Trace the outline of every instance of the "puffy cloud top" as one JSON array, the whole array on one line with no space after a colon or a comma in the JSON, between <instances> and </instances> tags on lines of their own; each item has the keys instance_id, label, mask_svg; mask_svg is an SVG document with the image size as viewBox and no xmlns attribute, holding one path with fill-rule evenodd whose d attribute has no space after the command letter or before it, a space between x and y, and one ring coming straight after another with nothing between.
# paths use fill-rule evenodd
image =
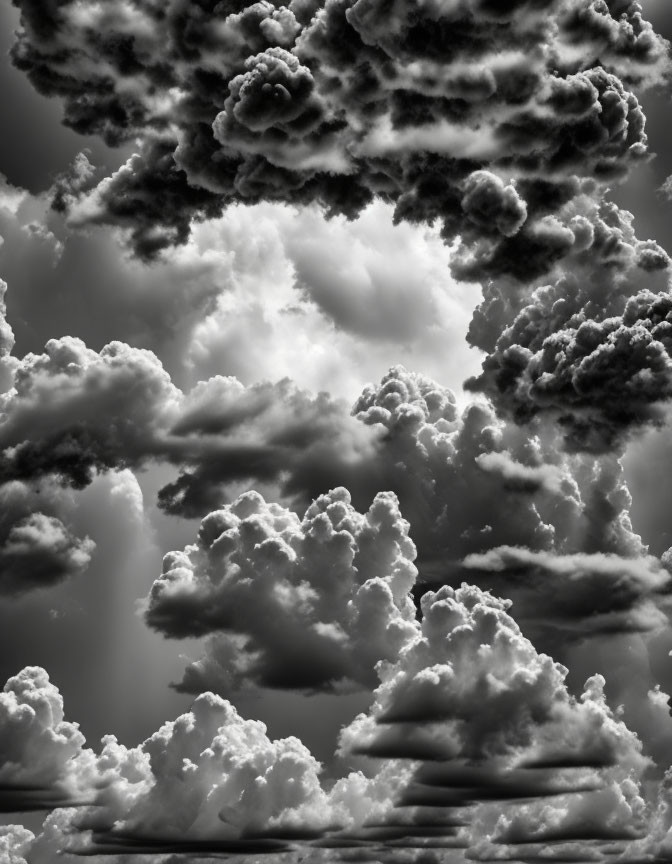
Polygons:
<instances>
[{"instance_id":1,"label":"puffy cloud top","mask_svg":"<svg viewBox=\"0 0 672 864\"><path fill-rule=\"evenodd\" d=\"M84 739L77 725L64 720L63 700L58 690L50 681L46 672L41 667L27 667L6 682L0 697L0 785L4 796L15 801L18 809L66 802L80 791L81 756Z\"/></svg>"},{"instance_id":2,"label":"puffy cloud top","mask_svg":"<svg viewBox=\"0 0 672 864\"><path fill-rule=\"evenodd\" d=\"M189 666L180 688L195 691L214 686L223 692L245 680L266 686L305 689L332 687L345 684L368 685L375 682L374 666L379 660L392 659L415 632L415 609L409 593L416 579L415 548L408 536L408 523L401 517L395 495L380 492L365 515L353 509L348 492L341 487L317 498L301 519L278 504L267 504L258 493L246 493L225 508L209 514L201 523L197 543L165 556L163 573L153 584L144 614L149 625L172 637L214 635L205 658Z\"/></svg>"},{"instance_id":3,"label":"puffy cloud top","mask_svg":"<svg viewBox=\"0 0 672 864\"><path fill-rule=\"evenodd\" d=\"M568 670L534 648L508 613L509 604L474 586L464 585L456 590L447 586L423 596L421 631L396 662L380 664L380 681L370 716L361 715L343 732L342 747L374 755L382 754L416 758L424 750L428 759L498 760L509 767L618 765L641 769L646 765L638 738L610 713L601 694L604 681L599 675L587 682L583 699L579 702L569 695L564 681Z\"/></svg>"},{"instance_id":4,"label":"puffy cloud top","mask_svg":"<svg viewBox=\"0 0 672 864\"><path fill-rule=\"evenodd\" d=\"M264 724L259 721L242 719L231 704L209 692L196 698L190 712L165 725L144 743L143 750L148 756L153 783L146 796L140 799L118 828L132 833L178 838L206 836L224 840L290 828L324 828L329 820L327 799L319 780L320 765L297 738L269 741Z\"/></svg>"},{"instance_id":5,"label":"puffy cloud top","mask_svg":"<svg viewBox=\"0 0 672 864\"><path fill-rule=\"evenodd\" d=\"M667 66L665 42L656 35L635 3L618 10L601 1L557 0L505 4L475 2L412 4L398 1L392 10L376 0L333 0L311 3L297 0L279 7L265 0L245 6L173 1L159 11L151 2L97 6L66 2L51 10L20 0L22 25L12 58L41 92L65 97L65 122L80 132L101 135L112 144L143 136L143 150L79 208L75 219L111 221L130 228L137 252L150 257L163 246L186 239L192 217L210 216L233 200L319 201L330 211L354 215L375 195L396 201L398 218L443 222L447 239L462 232L461 220L475 213L474 185L493 170L489 186L479 193L501 209L499 238L476 217L467 240L488 245L488 257L515 258L497 253L532 241L545 211L534 189L539 179L547 182L547 201L573 197L564 180L576 174L604 179L622 174L646 152L643 118L635 97L623 86L659 81ZM509 180L522 178L515 194ZM512 239L522 229L526 239Z\"/></svg>"}]
</instances>

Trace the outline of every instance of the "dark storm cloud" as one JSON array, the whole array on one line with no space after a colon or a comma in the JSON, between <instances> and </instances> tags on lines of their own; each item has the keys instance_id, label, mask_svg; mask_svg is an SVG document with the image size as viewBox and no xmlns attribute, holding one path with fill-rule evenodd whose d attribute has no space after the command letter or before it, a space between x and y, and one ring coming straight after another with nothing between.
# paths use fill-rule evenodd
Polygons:
<instances>
[{"instance_id":1,"label":"dark storm cloud","mask_svg":"<svg viewBox=\"0 0 672 864\"><path fill-rule=\"evenodd\" d=\"M501 413L523 422L539 414L551 415L563 428L569 449L602 452L617 448L633 427L661 422L670 392L671 357L668 352L669 258L653 241L639 241L634 233L631 214L605 203L598 207L585 197L577 205L570 225L577 240L576 248L552 283L539 285L532 293L508 294L495 284L485 289L483 302L474 314L468 341L488 352L481 376L468 382L469 387L487 392Z\"/></svg>"},{"instance_id":2,"label":"dark storm cloud","mask_svg":"<svg viewBox=\"0 0 672 864\"><path fill-rule=\"evenodd\" d=\"M110 223L125 229L137 254L149 260L167 246L186 242L193 221L211 218L232 202L320 203L328 214L355 216L376 196L394 204L396 220L439 223L445 242L457 241L451 266L457 278L486 282L486 302L476 315L470 341L491 353L473 387L484 390L520 423L537 414L550 414L566 427L568 445L577 450L613 449L632 428L661 421L661 406L670 396L668 349L642 318L620 322L625 303L602 317L586 307L582 331L569 311L563 321L540 310L527 316L525 339L512 341L545 278L558 279L558 267L579 282L606 282L619 277L612 253L616 229L593 211L604 199L607 184L625 178L630 168L648 157L644 114L632 89L662 83L669 71L668 45L643 18L640 4L577 0L513 3L503 7L474 0L422 7L399 2L392 13L376 0L331 0L323 4L259 2L243 8L210 2L188 6L174 1L160 10L150 3L81 6L69 1L50 11L18 0L22 23L12 56L41 92L63 97L66 124L115 144L141 136L141 151L87 193L85 177L57 196L57 206L69 209L71 224ZM645 273L668 265L662 250L629 238ZM173 492L189 499L187 478ZM625 377L625 392L614 393Z\"/></svg>"},{"instance_id":3,"label":"dark storm cloud","mask_svg":"<svg viewBox=\"0 0 672 864\"><path fill-rule=\"evenodd\" d=\"M570 178L576 173L604 180L621 175L646 152L643 118L636 99L612 72L629 86L657 81L666 68L665 45L633 5L618 11L601 2L515 3L502 8L475 2L426 7L420 15L410 4L399 4L391 18L382 4L363 0L308 4L296 1L283 8L264 1L241 8L213 2L188 6L176 1L159 10L150 3L83 8L69 2L52 9L18 1L22 25L12 58L41 92L65 98L65 123L81 133L101 135L111 145L142 136L144 149L89 199L76 219L100 218L130 229L135 250L149 258L164 246L185 241L191 219L209 217L233 200L320 201L328 211L354 215L375 195L396 201L399 219L442 220L447 240L465 231L465 248L475 242L480 258L514 262L513 250L536 244L540 273L558 253L554 243L540 237L538 222L551 210L533 195L536 181L546 181L548 201L572 198ZM486 225L478 213L487 199L501 214Z\"/></svg>"}]
</instances>

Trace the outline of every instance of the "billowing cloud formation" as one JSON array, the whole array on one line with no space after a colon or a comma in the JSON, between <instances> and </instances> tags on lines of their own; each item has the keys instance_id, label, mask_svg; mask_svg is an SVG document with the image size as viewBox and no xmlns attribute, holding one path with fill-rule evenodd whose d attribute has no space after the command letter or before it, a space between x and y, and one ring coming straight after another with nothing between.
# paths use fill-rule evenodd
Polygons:
<instances>
[{"instance_id":1,"label":"billowing cloud formation","mask_svg":"<svg viewBox=\"0 0 672 864\"><path fill-rule=\"evenodd\" d=\"M94 468L107 469L135 464L146 455L166 425L165 416L179 394L153 353L140 349L132 349L122 343L112 343L98 353L87 348L81 340L69 337L49 341L42 355L28 354L17 368L12 389L1 398L0 445L7 455L7 448L13 448L3 467L12 479L28 478L52 472L65 477L73 487L82 487L89 484Z\"/></svg>"},{"instance_id":2,"label":"billowing cloud formation","mask_svg":"<svg viewBox=\"0 0 672 864\"><path fill-rule=\"evenodd\" d=\"M352 409L323 393L313 396L284 381L245 387L233 378L214 377L185 394L174 386L154 354L114 342L97 354L76 339L51 340L43 355L28 355L17 367L15 387L4 396L5 419L0 428L4 477L33 480L54 474L76 488L88 484L95 472L130 466L138 469L152 459L179 465L181 474L159 492L159 502L168 512L203 516L251 485L263 483L300 509L339 480L347 482L357 508L366 508L379 489L390 489L397 495L421 552L419 563L424 582L458 584L464 578L463 559L502 547L545 553L532 568L521 562L526 578L515 567L481 566L479 579L505 596L520 599L523 620L533 610L540 582L530 574L549 568L564 599L556 609L574 610L573 624L556 616L545 623L581 635L590 631L588 621L594 617L590 598L605 582L628 586L611 605L603 598L601 628L652 629L664 620L653 600L665 588L666 576L660 565L642 558L647 552L629 522L630 501L618 461L610 459L595 465L586 457L562 455L550 430L539 426L539 437L497 418L488 404L474 404L459 413L453 394L430 379L395 366L377 386L367 386ZM52 581L86 564L87 547L47 520L34 518L19 550L25 553L28 536L40 551L50 537L53 559L62 563L50 570ZM213 653L226 668L233 662L231 651L219 640ZM340 670L338 639L334 633L328 654ZM574 564L593 575L586 581L569 575ZM191 635L208 632L192 623Z\"/></svg>"},{"instance_id":3,"label":"billowing cloud formation","mask_svg":"<svg viewBox=\"0 0 672 864\"><path fill-rule=\"evenodd\" d=\"M0 392L4 392L11 384L12 376L16 360L11 356L15 341L13 331L7 320L6 313L7 312L5 296L7 291L7 284L4 280L0 279Z\"/></svg>"},{"instance_id":4,"label":"billowing cloud formation","mask_svg":"<svg viewBox=\"0 0 672 864\"><path fill-rule=\"evenodd\" d=\"M83 737L63 719L62 700L42 669L26 669L7 684L12 709L27 703L42 720L37 731L28 723L0 726L0 741L27 757L10 778L27 777L53 791L65 776L92 795L97 806L60 810L49 817L37 839L12 828L6 832L6 845L17 854L31 850L26 860L47 861L59 850L80 855L185 853L194 855L259 854L353 848L397 862L400 849L468 848L468 858L512 858L519 847L563 842L576 857L587 843L659 844L664 822L665 780L659 806L643 797L639 781L648 763L639 740L606 705L601 675L590 678L580 699L570 696L565 685L566 669L536 651L509 616L506 603L466 585L456 592L448 588L424 598L424 618L415 638L394 662L379 663L380 682L370 714L357 717L343 732L340 748L368 753L377 759L368 777L357 771L326 785L320 780L321 766L296 737L271 741L262 722L242 719L232 704L208 692L198 696L190 711L163 726L138 748L127 749L107 735L99 755L82 749ZM28 764L29 749L41 751L40 767ZM63 803L44 797L41 806Z\"/></svg>"},{"instance_id":5,"label":"billowing cloud formation","mask_svg":"<svg viewBox=\"0 0 672 864\"><path fill-rule=\"evenodd\" d=\"M464 563L473 580L513 599L518 620L532 620L533 629L553 629L561 632L564 638L580 635L589 637L602 633L652 630L666 626L668 619L662 608L670 588L670 575L657 558L650 556L631 558L610 554L589 554L559 555L546 552L535 552L525 548L504 546L494 548L485 553L468 555ZM539 611L542 605L546 608L542 615Z\"/></svg>"},{"instance_id":6,"label":"billowing cloud formation","mask_svg":"<svg viewBox=\"0 0 672 864\"><path fill-rule=\"evenodd\" d=\"M500 412L523 422L540 413L551 415L565 430L566 440L571 449L599 451L613 450L632 427L661 421L671 392L668 313L670 305L668 255L653 242L636 240L630 214L606 203L598 209L584 198L570 223L578 243L570 265L557 274L555 282L538 286L533 292L505 296L496 285L485 291L485 297L472 322L468 339L489 354L484 362L482 376L468 383L475 389L483 390L495 401Z\"/></svg>"},{"instance_id":7,"label":"billowing cloud formation","mask_svg":"<svg viewBox=\"0 0 672 864\"><path fill-rule=\"evenodd\" d=\"M163 726L139 747L128 749L107 735L98 754L83 748L83 738L76 725L63 720L63 700L43 669L30 666L8 681L0 703L4 715L0 724L0 749L3 755L2 788L4 809L66 807L75 789L83 796L79 809L61 809L48 819L31 849L29 860L41 861L40 852L70 851L77 855L115 852L220 854L228 852L290 852L293 843L321 839L327 831L354 827L391 809L393 795L409 772L391 764L370 780L359 771L337 780L328 793L320 782L321 766L297 738L270 740L263 722L243 719L230 703L208 692L197 697L190 711ZM0 845L18 857L34 839L17 828L0 835Z\"/></svg>"},{"instance_id":8,"label":"billowing cloud formation","mask_svg":"<svg viewBox=\"0 0 672 864\"><path fill-rule=\"evenodd\" d=\"M280 484L284 494L306 502L340 482L349 486L351 479L371 455L380 431L366 429L351 416L346 404L324 392L315 395L299 389L288 379L272 384L265 382L245 388L235 379L218 376L195 386L185 397L171 430L169 445L160 450L180 465L195 465L194 470L185 470L177 480L160 491L159 503L169 512L200 516L222 503L224 490L236 482L253 480ZM377 483L371 490L370 498L383 487Z\"/></svg>"},{"instance_id":9,"label":"billowing cloud formation","mask_svg":"<svg viewBox=\"0 0 672 864\"><path fill-rule=\"evenodd\" d=\"M50 682L47 673L39 667L27 667L7 682L0 697L0 810L24 810L44 808L63 804L87 791L82 776L84 768L82 761L84 738L77 725L64 720L63 701L58 689Z\"/></svg>"},{"instance_id":10,"label":"billowing cloud formation","mask_svg":"<svg viewBox=\"0 0 672 864\"><path fill-rule=\"evenodd\" d=\"M185 396L173 383L154 353L115 341L96 353L73 336L48 341L43 354L29 354L17 365L13 388L0 397L0 450L0 478L28 480L54 474L76 489L88 485L96 471L140 466L152 459L197 465L196 478L180 478L161 495L167 508L202 514L221 502L221 486L245 480L277 481L286 473L288 492L299 486L314 472L310 490L316 495L330 484L321 482L323 477L350 476L352 465L369 452L375 435L349 416L346 405L322 393L315 396L295 388L289 380L245 387L234 378L217 377L200 383ZM204 474L203 488L198 482Z\"/></svg>"},{"instance_id":11,"label":"billowing cloud formation","mask_svg":"<svg viewBox=\"0 0 672 864\"><path fill-rule=\"evenodd\" d=\"M149 757L152 785L120 826L120 830L173 839L208 837L223 840L236 840L246 833L255 834L291 828L324 828L329 818L326 797L318 780L319 764L297 739L268 740L263 723L241 719L231 704L208 693L197 698L190 713L166 724L143 744L143 750Z\"/></svg>"},{"instance_id":12,"label":"billowing cloud formation","mask_svg":"<svg viewBox=\"0 0 672 864\"><path fill-rule=\"evenodd\" d=\"M150 3L86 8L68 1L52 12L18 0L22 24L12 56L42 93L65 97L65 122L81 133L102 135L111 144L141 137L142 147L119 171L86 194L79 179L58 203L69 207L71 224L112 223L128 229L136 252L149 259L166 246L187 241L192 221L211 218L232 202L320 203L327 212L355 216L375 197L394 204L396 220L440 224L444 240L456 243L450 266L458 278L494 283L471 336L484 347L476 331L486 316L491 356L474 386L498 398L518 423L540 412L560 419L575 450L611 449L633 427L660 420L660 407L670 396L667 349L639 300L626 323L622 307L598 316L583 308L583 328L569 309L563 317L529 310L531 291L560 265L590 285L605 278L605 219L594 209L603 204L606 187L648 156L645 117L630 89L660 83L669 71L668 46L644 19L640 4L581 0L512 3L501 9L475 1L416 9L409 3L396 4L393 13L375 0L334 0L277 7L265 0L248 6L171 4L159 14ZM666 257L656 246L638 243L637 264L647 271L666 265ZM628 383L619 401L613 395L623 377ZM518 333L526 311L526 333Z\"/></svg>"},{"instance_id":13,"label":"billowing cloud formation","mask_svg":"<svg viewBox=\"0 0 672 864\"><path fill-rule=\"evenodd\" d=\"M653 31L636 4L617 9L599 0L587 4L573 0L509 4L504 10L476 2L414 8L400 3L391 14L382 4L365 0L311 3L295 2L281 8L264 1L247 6L173 3L159 13L150 3L81 8L72 1L50 11L19 1L22 26L12 58L41 92L65 98L65 123L82 133L100 135L113 145L141 135L144 149L73 211L75 220L107 220L131 228L135 250L148 257L167 244L185 241L192 218L210 217L232 200L320 201L328 210L354 215L376 195L396 202L398 219L442 221L447 239L464 232L488 257L513 259L528 243L540 250L540 270L562 250L544 236L543 219L576 192L574 174L604 180L620 176L647 152L642 115L636 99L613 73L631 86L656 81L666 67L665 43ZM483 206L494 207L498 218L484 221Z\"/></svg>"},{"instance_id":14,"label":"billowing cloud formation","mask_svg":"<svg viewBox=\"0 0 672 864\"><path fill-rule=\"evenodd\" d=\"M290 689L323 689L345 684L370 686L375 683L374 665L380 660L392 660L415 633L415 608L409 592L415 581L415 548L408 536L408 524L401 516L394 495L381 492L363 516L351 506L349 493L341 487L317 498L302 519L279 505L267 504L258 493L247 493L222 510L212 512L202 521L196 544L165 556L163 574L154 582L144 615L149 625L170 637L213 635L206 657L190 665L179 688L194 692L212 688L224 693L242 682Z\"/></svg>"},{"instance_id":15,"label":"billowing cloud formation","mask_svg":"<svg viewBox=\"0 0 672 864\"><path fill-rule=\"evenodd\" d=\"M34 839L34 835L32 832L20 825L8 825L0 827L0 860L5 864L25 864L24 852L26 853Z\"/></svg>"},{"instance_id":16,"label":"billowing cloud formation","mask_svg":"<svg viewBox=\"0 0 672 864\"><path fill-rule=\"evenodd\" d=\"M341 734L341 748L375 757L413 760L413 774L397 800L398 807L417 808L411 821L430 808L439 808L445 817L467 819L456 838L470 860L534 860L535 854L555 859L547 844L564 844L561 860L584 860L589 849L617 857L608 844L634 841L647 835L653 808L647 804L641 781L647 765L639 739L608 706L603 691L605 680L599 674L589 678L579 699L569 694L566 684L567 669L535 650L507 612L508 604L470 585L456 590L445 588L422 598L423 620L417 638L394 662L379 665L380 682L370 713L359 715Z\"/></svg>"},{"instance_id":17,"label":"billowing cloud formation","mask_svg":"<svg viewBox=\"0 0 672 864\"><path fill-rule=\"evenodd\" d=\"M507 611L509 604L473 586L464 585L457 591L447 586L422 598L422 624L414 642L394 662L379 665L380 682L370 715L361 715L343 733L341 747L371 754L415 758L416 748L426 748L427 758L440 760L465 759L475 762L502 759L511 767L587 767L616 764L641 769L645 766L639 740L609 712L601 692L604 681L598 676L587 683L584 698L579 702L568 694L564 681L568 670L534 649Z\"/></svg>"}]
</instances>

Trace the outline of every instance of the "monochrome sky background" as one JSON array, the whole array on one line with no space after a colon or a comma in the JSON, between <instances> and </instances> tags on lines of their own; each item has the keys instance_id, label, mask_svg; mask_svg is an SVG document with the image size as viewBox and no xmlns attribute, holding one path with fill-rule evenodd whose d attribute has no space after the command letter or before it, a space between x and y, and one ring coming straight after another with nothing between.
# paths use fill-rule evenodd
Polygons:
<instances>
[{"instance_id":1,"label":"monochrome sky background","mask_svg":"<svg viewBox=\"0 0 672 864\"><path fill-rule=\"evenodd\" d=\"M672 625L671 427L672 369L672 152L669 147L672 11L667 0L438 0L426 3L367 0L294 0L290 3L17 0L0 5L0 86L9 122L0 142L0 277L6 285L0 337L0 616L0 728L0 864L81 860L165 864L230 856L277 861L668 861L672 856Z\"/></svg>"}]
</instances>

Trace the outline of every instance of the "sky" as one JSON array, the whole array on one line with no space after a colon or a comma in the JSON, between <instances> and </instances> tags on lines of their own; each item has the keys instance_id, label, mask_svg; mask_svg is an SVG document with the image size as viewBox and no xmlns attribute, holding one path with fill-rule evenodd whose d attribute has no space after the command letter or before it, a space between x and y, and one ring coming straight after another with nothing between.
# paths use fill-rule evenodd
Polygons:
<instances>
[{"instance_id":1,"label":"sky","mask_svg":"<svg viewBox=\"0 0 672 864\"><path fill-rule=\"evenodd\" d=\"M672 152L669 147L672 5L666 0L263 0L4 0L0 6L0 89L9 123L0 139L0 686L0 864L185 864L191 862L458 864L474 861L622 864L672 861L672 486Z\"/></svg>"}]
</instances>

